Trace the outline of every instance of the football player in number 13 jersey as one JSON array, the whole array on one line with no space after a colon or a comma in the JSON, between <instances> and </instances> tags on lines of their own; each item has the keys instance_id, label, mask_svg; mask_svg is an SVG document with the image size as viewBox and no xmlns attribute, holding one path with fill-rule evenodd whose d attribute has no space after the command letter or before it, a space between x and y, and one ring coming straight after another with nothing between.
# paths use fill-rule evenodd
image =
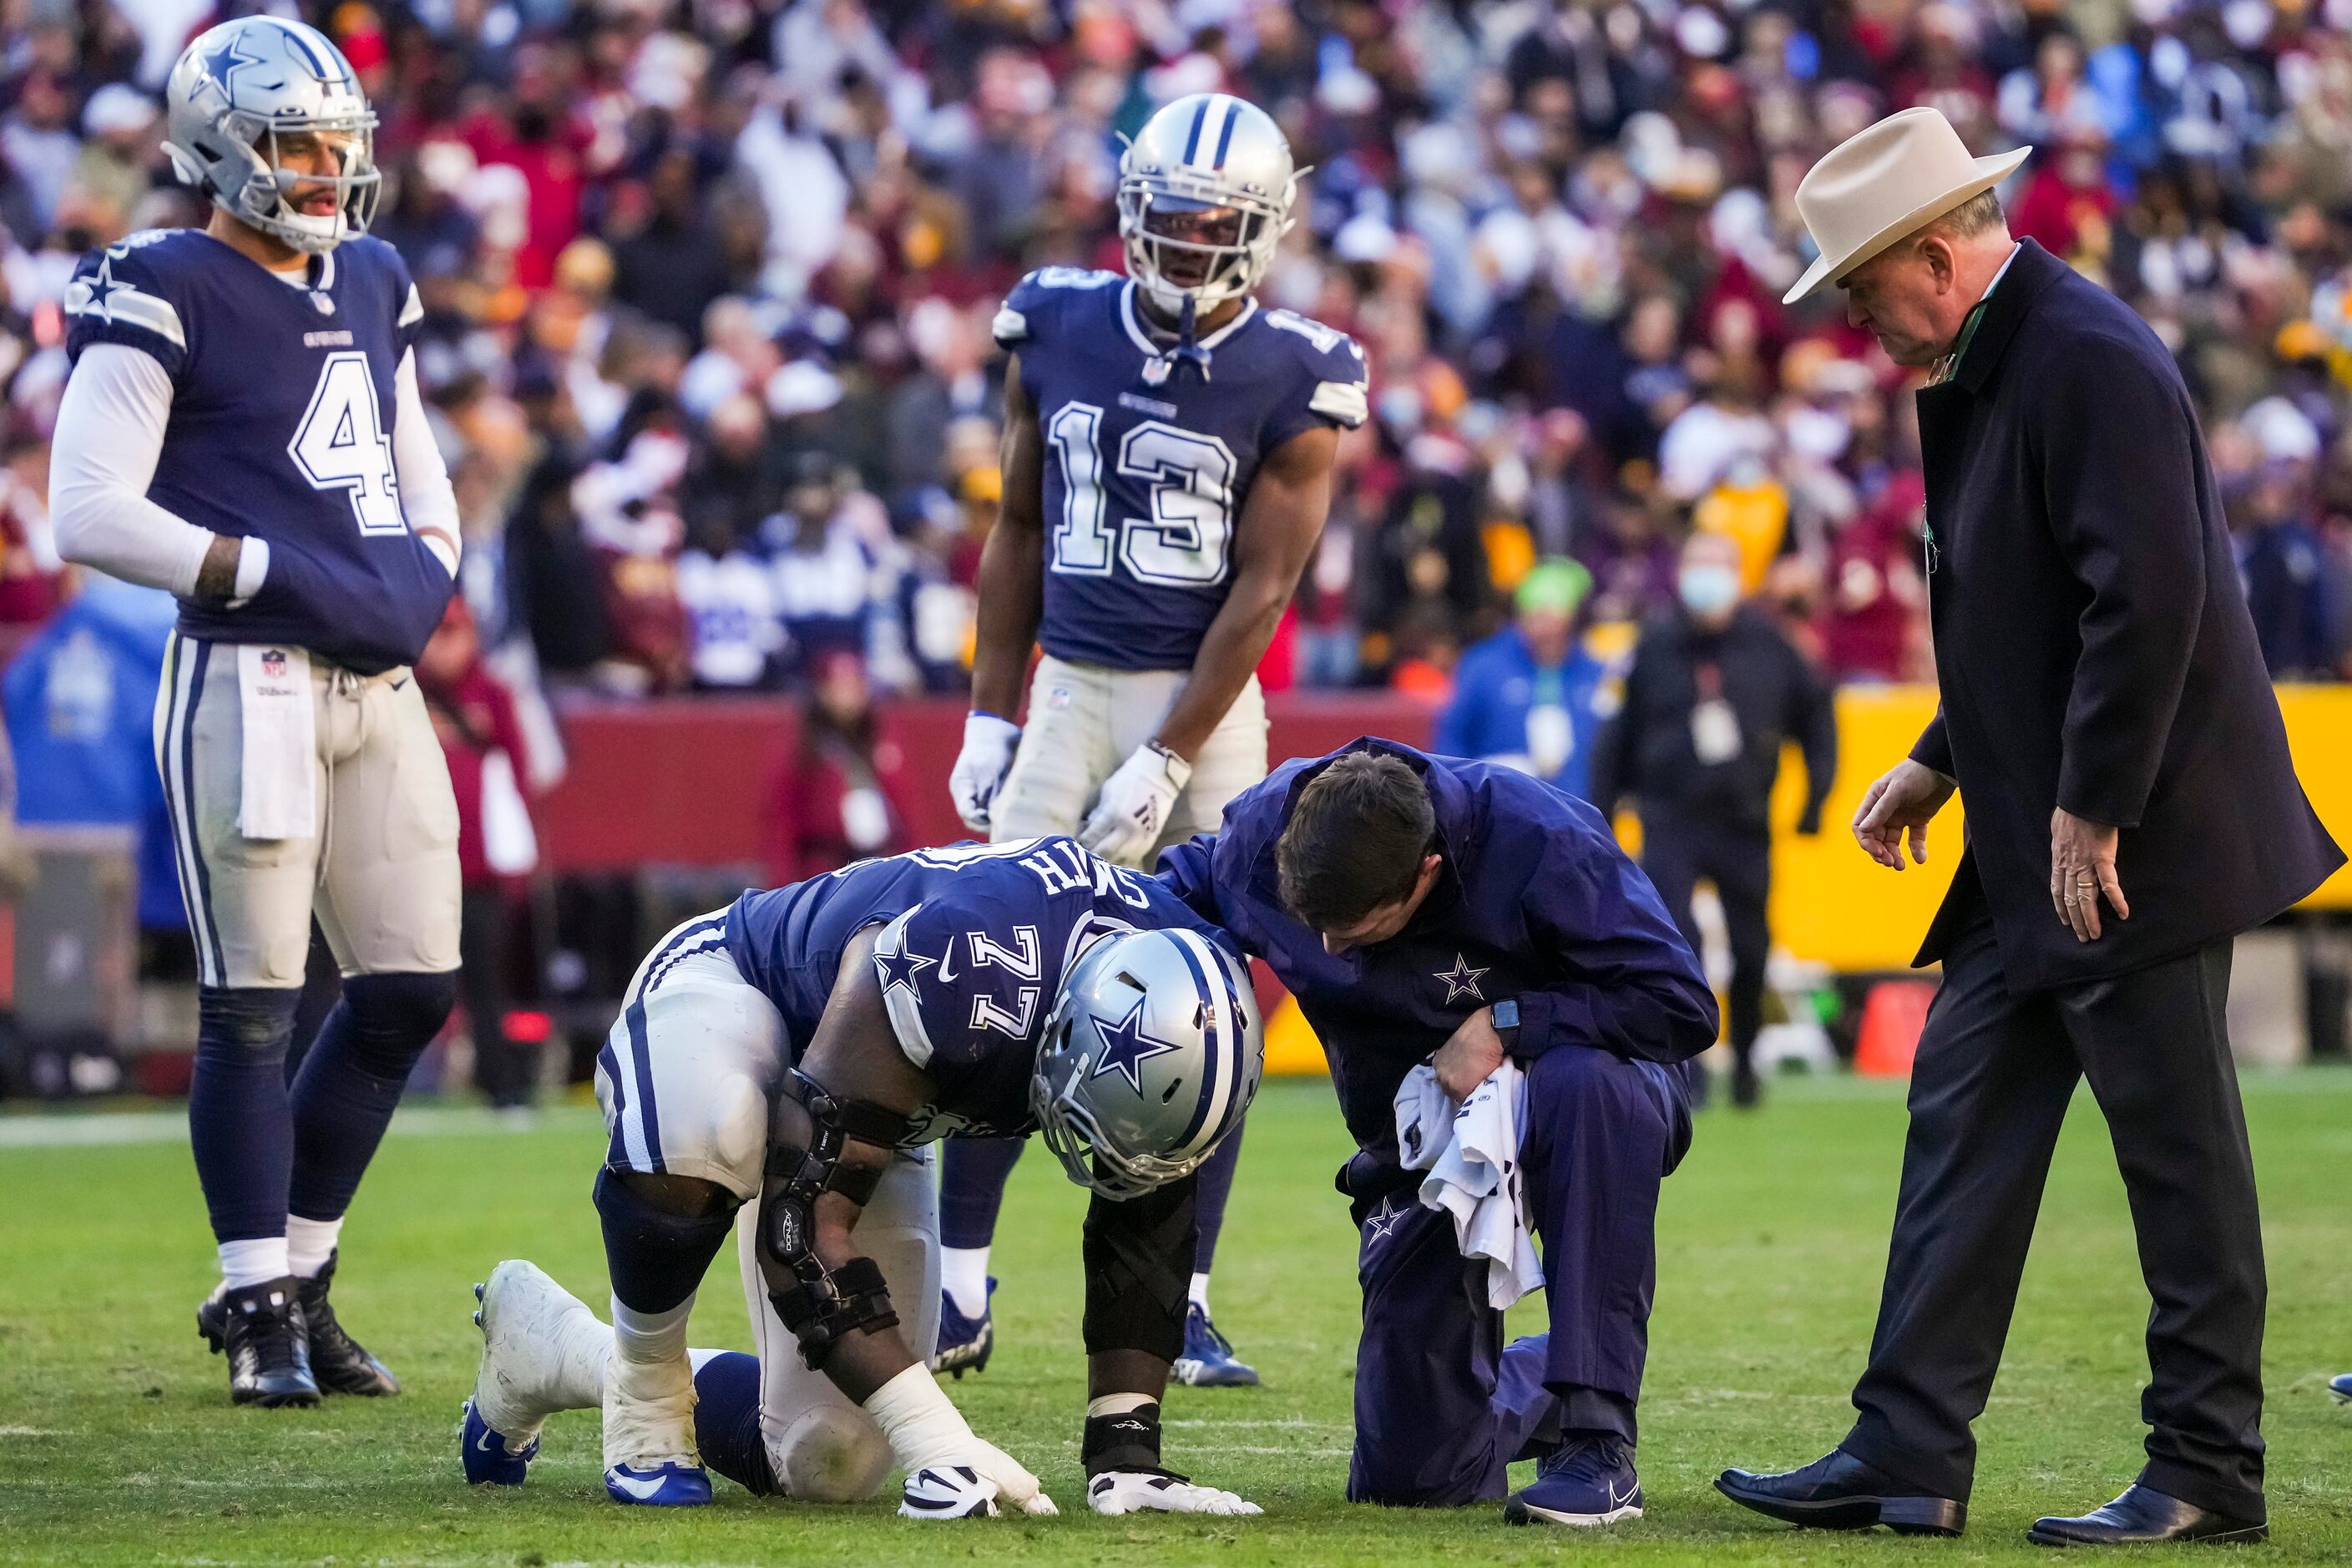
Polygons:
<instances>
[{"instance_id":1,"label":"football player in number 13 jersey","mask_svg":"<svg viewBox=\"0 0 2352 1568\"><path fill-rule=\"evenodd\" d=\"M1006 374L1003 513L982 554L972 706L950 787L961 819L999 840L1067 833L1114 863L1148 867L1160 847L1217 828L1225 803L1266 774L1266 711L1255 673L1325 522L1339 431L1362 425L1368 412L1365 356L1349 335L1252 299L1293 218L1299 175L1281 130L1255 105L1213 92L1178 99L1152 115L1123 155L1118 202L1128 275L1050 266L1022 279L994 321L995 339L1013 357ZM948 1313L941 1362L958 1373L988 1354L985 1262L997 1199L1017 1148L964 1142L946 1160ZM1177 1375L1191 1383L1255 1383L1206 1320L1206 1269L1240 1138L1232 1138L1203 1174L1197 1319ZM1029 689L1025 729L1013 724L1034 641L1045 652Z\"/></svg>"},{"instance_id":2,"label":"football player in number 13 jersey","mask_svg":"<svg viewBox=\"0 0 2352 1568\"><path fill-rule=\"evenodd\" d=\"M214 205L205 227L136 234L83 260L65 296L70 373L53 441L52 511L62 553L114 576L174 593L181 604L157 709L155 742L199 969L199 1037L189 1105L194 1161L218 1248L224 1283L199 1309L199 1329L226 1355L236 1403L315 1405L321 1393L396 1394L397 1380L340 1328L327 1295L341 1221L418 1055L450 1011L458 952L457 815L443 754L409 668L444 613L457 563L457 507L419 399L412 343L423 307L397 253L364 234L379 192L371 145L375 119L349 62L322 34L299 23L257 15L215 26L191 43L166 81L167 153ZM284 1072L314 912L343 973L343 994L289 1087Z\"/></svg>"}]
</instances>

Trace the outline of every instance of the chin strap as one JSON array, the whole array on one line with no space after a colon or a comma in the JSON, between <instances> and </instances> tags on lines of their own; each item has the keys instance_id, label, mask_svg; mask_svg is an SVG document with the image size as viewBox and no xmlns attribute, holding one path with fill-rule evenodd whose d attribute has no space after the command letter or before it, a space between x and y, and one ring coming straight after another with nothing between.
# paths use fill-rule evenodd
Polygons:
<instances>
[{"instance_id":1,"label":"chin strap","mask_svg":"<svg viewBox=\"0 0 2352 1568\"><path fill-rule=\"evenodd\" d=\"M1211 353L1197 342L1196 302L1189 292L1184 298L1180 312L1178 343L1169 356L1172 365L1190 363L1197 368L1204 383L1211 379Z\"/></svg>"}]
</instances>

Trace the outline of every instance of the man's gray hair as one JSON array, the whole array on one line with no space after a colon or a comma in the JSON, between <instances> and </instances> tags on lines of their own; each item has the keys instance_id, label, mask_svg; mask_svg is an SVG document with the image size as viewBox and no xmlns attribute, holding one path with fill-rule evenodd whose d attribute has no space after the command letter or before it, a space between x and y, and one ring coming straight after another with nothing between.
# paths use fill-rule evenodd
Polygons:
<instances>
[{"instance_id":1,"label":"man's gray hair","mask_svg":"<svg viewBox=\"0 0 2352 1568\"><path fill-rule=\"evenodd\" d=\"M1928 232L1942 232L1955 238L1972 238L2005 224L2005 217L1994 191L1988 188L1928 225Z\"/></svg>"}]
</instances>

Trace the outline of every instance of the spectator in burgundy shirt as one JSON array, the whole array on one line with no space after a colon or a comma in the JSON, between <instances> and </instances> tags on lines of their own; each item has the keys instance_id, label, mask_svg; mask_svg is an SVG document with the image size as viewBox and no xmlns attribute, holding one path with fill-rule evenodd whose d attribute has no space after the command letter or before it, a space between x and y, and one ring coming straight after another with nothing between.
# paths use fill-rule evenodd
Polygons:
<instances>
[{"instance_id":1,"label":"spectator in burgundy shirt","mask_svg":"<svg viewBox=\"0 0 2352 1568\"><path fill-rule=\"evenodd\" d=\"M908 826L904 751L876 714L864 662L855 653L835 651L822 657L802 719L797 746L771 785L767 808L769 886L782 886L828 873L856 859L901 853L917 846Z\"/></svg>"}]
</instances>

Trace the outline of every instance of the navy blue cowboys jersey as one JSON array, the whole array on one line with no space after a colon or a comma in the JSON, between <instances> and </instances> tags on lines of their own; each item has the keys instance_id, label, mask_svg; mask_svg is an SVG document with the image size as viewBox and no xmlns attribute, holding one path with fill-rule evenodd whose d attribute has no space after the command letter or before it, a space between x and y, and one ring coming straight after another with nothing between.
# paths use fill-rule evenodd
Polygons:
<instances>
[{"instance_id":1,"label":"navy blue cowboys jersey","mask_svg":"<svg viewBox=\"0 0 2352 1568\"><path fill-rule=\"evenodd\" d=\"M225 535L263 537L271 548L268 579L252 602L236 610L183 601L179 626L184 634L220 641L290 643L366 674L413 661L437 624L453 587L450 573L406 525L394 469L394 375L422 319L422 306L397 251L376 238L353 237L310 263L306 287L293 286L201 229L142 231L83 259L66 295L69 356L102 342L127 344L153 355L173 381L173 402L149 499L184 520Z\"/></svg>"},{"instance_id":2,"label":"navy blue cowboys jersey","mask_svg":"<svg viewBox=\"0 0 2352 1568\"><path fill-rule=\"evenodd\" d=\"M993 322L998 345L1019 353L1021 381L1036 410L1044 442L1043 517L1047 543L1040 644L1057 658L1120 669L1187 669L1230 588L1233 538L1250 484L1265 455L1317 425L1354 428L1367 418L1367 373L1361 348L1347 334L1250 300L1234 321L1202 338L1210 371L1168 359L1144 329L1136 285L1117 273L1050 267L1029 274L1015 287Z\"/></svg>"},{"instance_id":3,"label":"navy blue cowboys jersey","mask_svg":"<svg viewBox=\"0 0 2352 1568\"><path fill-rule=\"evenodd\" d=\"M747 892L725 913L726 946L740 973L778 1006L796 1051L811 1041L835 983L843 950L861 929L882 924L874 958L893 1030L910 1061L939 1084L938 1100L919 1113L907 1142L924 1142L959 1132L1014 1133L1033 1128L1028 1097L1037 1045L1068 964L1092 938L1119 930L1185 928L1237 951L1158 879L1101 860L1068 837L1053 837L989 845L964 845L858 862L827 876L773 890Z\"/></svg>"}]
</instances>

